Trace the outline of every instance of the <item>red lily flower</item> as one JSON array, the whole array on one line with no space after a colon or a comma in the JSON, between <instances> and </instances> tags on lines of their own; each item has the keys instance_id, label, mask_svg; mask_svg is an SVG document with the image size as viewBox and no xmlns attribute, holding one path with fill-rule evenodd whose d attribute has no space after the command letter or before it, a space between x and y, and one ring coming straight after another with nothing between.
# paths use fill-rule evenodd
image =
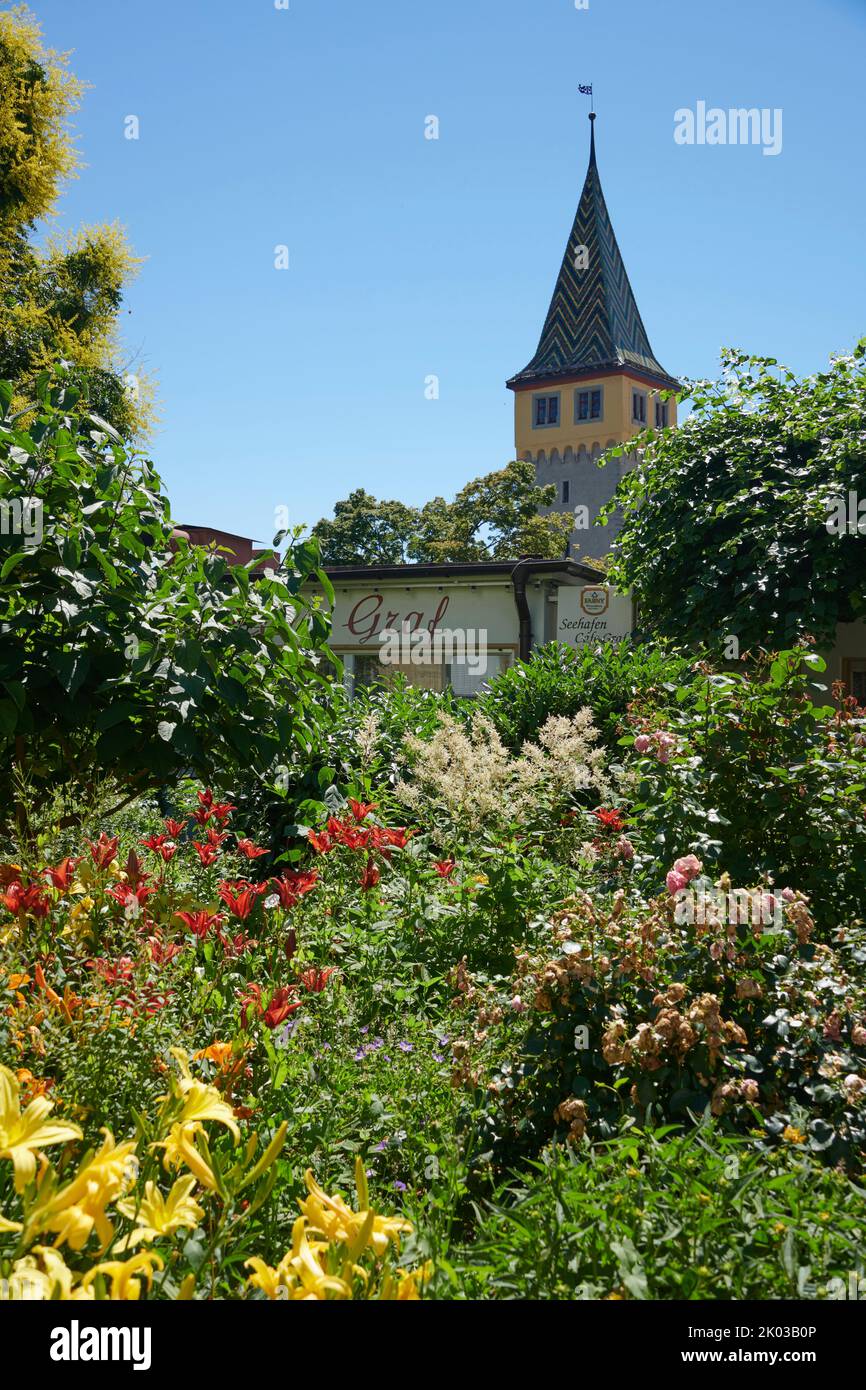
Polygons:
<instances>
[{"instance_id":1,"label":"red lily flower","mask_svg":"<svg viewBox=\"0 0 866 1390\"><path fill-rule=\"evenodd\" d=\"M598 809L592 813L595 817L606 830L612 833L617 833L623 830L624 824L621 818L621 812L617 810L610 810Z\"/></svg>"},{"instance_id":2,"label":"red lily flower","mask_svg":"<svg viewBox=\"0 0 866 1390\"><path fill-rule=\"evenodd\" d=\"M140 839L139 843L145 847L153 851L158 850L168 839L168 835L157 835L153 834L145 839Z\"/></svg>"},{"instance_id":3,"label":"red lily flower","mask_svg":"<svg viewBox=\"0 0 866 1390\"><path fill-rule=\"evenodd\" d=\"M281 987L274 991L264 1015L264 1021L267 1027L272 1030L281 1024L291 1014L302 1006L302 1001L291 998L298 988L295 984L287 987Z\"/></svg>"},{"instance_id":4,"label":"red lily flower","mask_svg":"<svg viewBox=\"0 0 866 1390\"><path fill-rule=\"evenodd\" d=\"M43 875L52 886L61 891L66 891L74 880L74 872L81 858L66 857L55 868L47 867L42 871Z\"/></svg>"},{"instance_id":5,"label":"red lily flower","mask_svg":"<svg viewBox=\"0 0 866 1390\"><path fill-rule=\"evenodd\" d=\"M308 842L317 854L324 854L329 852L335 847L327 831L323 831L318 834L308 829L307 836Z\"/></svg>"},{"instance_id":6,"label":"red lily flower","mask_svg":"<svg viewBox=\"0 0 866 1390\"><path fill-rule=\"evenodd\" d=\"M280 879L271 879L269 885L278 896L282 907L286 909L292 908L301 897L312 890L318 877L317 871L299 872L287 870Z\"/></svg>"},{"instance_id":7,"label":"red lily flower","mask_svg":"<svg viewBox=\"0 0 866 1390\"><path fill-rule=\"evenodd\" d=\"M224 952L226 959L234 959L242 955L244 951L251 948L256 944L254 938L246 936L243 931L237 933L232 937L226 936L217 928L216 936Z\"/></svg>"},{"instance_id":8,"label":"red lily flower","mask_svg":"<svg viewBox=\"0 0 866 1390\"><path fill-rule=\"evenodd\" d=\"M227 882L219 885L218 895L233 916L242 921L246 921L255 906L259 891L251 884L231 884Z\"/></svg>"},{"instance_id":9,"label":"red lily flower","mask_svg":"<svg viewBox=\"0 0 866 1390\"><path fill-rule=\"evenodd\" d=\"M203 791L197 791L197 797L201 806L210 809L213 804L213 792L208 788Z\"/></svg>"},{"instance_id":10,"label":"red lily flower","mask_svg":"<svg viewBox=\"0 0 866 1390\"><path fill-rule=\"evenodd\" d=\"M13 882L5 893L0 894L0 900L12 914L29 914L37 918L43 918L47 916L51 906L50 900L42 894L38 886L32 885L25 887L19 882Z\"/></svg>"},{"instance_id":11,"label":"red lily flower","mask_svg":"<svg viewBox=\"0 0 866 1390\"><path fill-rule=\"evenodd\" d=\"M21 875L21 870L19 866L15 865L0 865L0 888L6 888L13 883L20 883Z\"/></svg>"},{"instance_id":12,"label":"red lily flower","mask_svg":"<svg viewBox=\"0 0 866 1390\"><path fill-rule=\"evenodd\" d=\"M207 867L215 861L217 854L217 846L213 844L193 841L193 844L202 865Z\"/></svg>"},{"instance_id":13,"label":"red lily flower","mask_svg":"<svg viewBox=\"0 0 866 1390\"><path fill-rule=\"evenodd\" d=\"M124 867L127 882L133 889L137 889L139 884L149 879L150 875L142 871L142 864L135 851L131 849Z\"/></svg>"},{"instance_id":14,"label":"red lily flower","mask_svg":"<svg viewBox=\"0 0 866 1390\"><path fill-rule=\"evenodd\" d=\"M152 835L146 839L139 840L142 845L161 857L165 863L170 862L177 850L176 844L166 835Z\"/></svg>"},{"instance_id":15,"label":"red lily flower","mask_svg":"<svg viewBox=\"0 0 866 1390\"><path fill-rule=\"evenodd\" d=\"M352 798L348 798L348 804L355 819L359 823L365 820L368 814L376 808L376 803L365 803L359 802Z\"/></svg>"},{"instance_id":16,"label":"red lily flower","mask_svg":"<svg viewBox=\"0 0 866 1390\"><path fill-rule=\"evenodd\" d=\"M359 882L361 887L364 891L368 891L376 886L380 880L381 875L377 866L369 859Z\"/></svg>"},{"instance_id":17,"label":"red lily flower","mask_svg":"<svg viewBox=\"0 0 866 1390\"><path fill-rule=\"evenodd\" d=\"M105 869L116 857L119 840L119 836L109 837L103 830L97 842L87 841L94 863L101 869Z\"/></svg>"},{"instance_id":18,"label":"red lily flower","mask_svg":"<svg viewBox=\"0 0 866 1390\"><path fill-rule=\"evenodd\" d=\"M136 901L142 908L149 897L156 892L156 888L140 883L134 889L129 883L121 883L107 889L107 896L110 896L125 907L132 900Z\"/></svg>"},{"instance_id":19,"label":"red lily flower","mask_svg":"<svg viewBox=\"0 0 866 1390\"><path fill-rule=\"evenodd\" d=\"M405 848L408 841L412 836L413 832L403 827L395 828L383 828L383 835L385 840L392 845L401 849Z\"/></svg>"},{"instance_id":20,"label":"red lily flower","mask_svg":"<svg viewBox=\"0 0 866 1390\"><path fill-rule=\"evenodd\" d=\"M237 809L235 805L228 803L214 803L212 809L214 814L221 824L225 824L230 815L233 810Z\"/></svg>"},{"instance_id":21,"label":"red lily flower","mask_svg":"<svg viewBox=\"0 0 866 1390\"><path fill-rule=\"evenodd\" d=\"M318 969L311 967L300 974L300 981L309 992L319 993L324 990L330 977L335 973L335 968Z\"/></svg>"},{"instance_id":22,"label":"red lily flower","mask_svg":"<svg viewBox=\"0 0 866 1390\"><path fill-rule=\"evenodd\" d=\"M249 860L263 856L269 853L267 849L256 846L251 839L246 838L237 840L237 851Z\"/></svg>"},{"instance_id":23,"label":"red lily flower","mask_svg":"<svg viewBox=\"0 0 866 1390\"><path fill-rule=\"evenodd\" d=\"M173 914L182 921L200 940L204 940L211 928L221 926L224 920L223 916L218 913L214 914L203 909L196 912L177 912Z\"/></svg>"},{"instance_id":24,"label":"red lily flower","mask_svg":"<svg viewBox=\"0 0 866 1390\"><path fill-rule=\"evenodd\" d=\"M205 806L200 806L192 813L192 817L198 824L203 825L211 818L212 812L210 808Z\"/></svg>"},{"instance_id":25,"label":"red lily flower","mask_svg":"<svg viewBox=\"0 0 866 1390\"><path fill-rule=\"evenodd\" d=\"M128 981L132 978L134 970L134 961L129 957L120 957L113 964L106 959L98 958L85 961L86 968L93 970L108 984L112 985Z\"/></svg>"},{"instance_id":26,"label":"red lily flower","mask_svg":"<svg viewBox=\"0 0 866 1390\"><path fill-rule=\"evenodd\" d=\"M456 862L453 858L441 861L434 862L434 868L437 874L444 879L450 877L456 866Z\"/></svg>"},{"instance_id":27,"label":"red lily flower","mask_svg":"<svg viewBox=\"0 0 866 1390\"><path fill-rule=\"evenodd\" d=\"M342 844L352 850L366 849L368 842L373 831L369 829L359 830L354 824L342 822L336 818L330 817L327 823L327 832L334 841Z\"/></svg>"},{"instance_id":28,"label":"red lily flower","mask_svg":"<svg viewBox=\"0 0 866 1390\"><path fill-rule=\"evenodd\" d=\"M261 988L258 984L250 982L247 986L247 993L240 996L241 1009L240 1018L241 1027L244 1031L248 1031L249 1010L253 1007L258 1015L263 1011L261 1000Z\"/></svg>"},{"instance_id":29,"label":"red lily flower","mask_svg":"<svg viewBox=\"0 0 866 1390\"><path fill-rule=\"evenodd\" d=\"M218 848L228 836L228 831L218 831L214 826L208 826L206 833L206 837L207 843Z\"/></svg>"},{"instance_id":30,"label":"red lily flower","mask_svg":"<svg viewBox=\"0 0 866 1390\"><path fill-rule=\"evenodd\" d=\"M169 836L172 840L176 840L180 837L186 826L187 820L179 821L169 818L165 818L164 824Z\"/></svg>"},{"instance_id":31,"label":"red lily flower","mask_svg":"<svg viewBox=\"0 0 866 1390\"><path fill-rule=\"evenodd\" d=\"M182 949L181 945L177 943L166 943L158 936L154 935L147 938L151 961L157 965L163 965L168 963L180 953Z\"/></svg>"}]
</instances>

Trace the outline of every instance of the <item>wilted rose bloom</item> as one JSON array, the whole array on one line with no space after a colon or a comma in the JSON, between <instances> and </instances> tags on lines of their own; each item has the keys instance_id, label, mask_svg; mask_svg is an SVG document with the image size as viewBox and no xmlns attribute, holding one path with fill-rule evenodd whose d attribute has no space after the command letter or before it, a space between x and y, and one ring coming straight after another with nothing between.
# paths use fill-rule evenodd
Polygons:
<instances>
[{"instance_id":1,"label":"wilted rose bloom","mask_svg":"<svg viewBox=\"0 0 866 1390\"><path fill-rule=\"evenodd\" d=\"M866 1026L859 1024L852 1026L851 1035L851 1041L854 1046L866 1046Z\"/></svg>"},{"instance_id":2,"label":"wilted rose bloom","mask_svg":"<svg viewBox=\"0 0 866 1390\"><path fill-rule=\"evenodd\" d=\"M858 1075L852 1073L845 1077L843 1083L849 1100L858 1100L866 1090L866 1081Z\"/></svg>"},{"instance_id":3,"label":"wilted rose bloom","mask_svg":"<svg viewBox=\"0 0 866 1390\"><path fill-rule=\"evenodd\" d=\"M616 851L621 858L631 861L634 857L634 846L627 836L623 835L618 840L616 846Z\"/></svg>"},{"instance_id":4,"label":"wilted rose bloom","mask_svg":"<svg viewBox=\"0 0 866 1390\"><path fill-rule=\"evenodd\" d=\"M514 1012L521 1013L526 1011L526 1005L519 995L515 995L510 1002L510 1006Z\"/></svg>"},{"instance_id":5,"label":"wilted rose bloom","mask_svg":"<svg viewBox=\"0 0 866 1390\"><path fill-rule=\"evenodd\" d=\"M741 1092L743 1100L750 1102L757 1102L759 1095L759 1089L757 1081L753 1079L746 1079L741 1084Z\"/></svg>"}]
</instances>

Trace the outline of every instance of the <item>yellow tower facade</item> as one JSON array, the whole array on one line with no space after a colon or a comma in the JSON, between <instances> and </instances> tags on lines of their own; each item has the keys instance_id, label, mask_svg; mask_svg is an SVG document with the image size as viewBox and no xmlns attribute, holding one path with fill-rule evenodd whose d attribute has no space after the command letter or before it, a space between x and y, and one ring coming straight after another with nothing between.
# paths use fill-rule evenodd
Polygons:
<instances>
[{"instance_id":1,"label":"yellow tower facade","mask_svg":"<svg viewBox=\"0 0 866 1390\"><path fill-rule=\"evenodd\" d=\"M633 294L603 196L596 159L593 112L591 120L590 161L581 197L536 353L527 366L507 383L515 398L515 456L535 463L537 482L556 486L556 501L550 509L574 514L576 524L570 543L572 553L600 553L609 549L619 527L615 516L604 531L590 529L601 507L611 499L621 476L634 462L627 454L599 469L596 460L607 447L624 443L648 426L661 429L676 426L676 400L663 395L680 387L655 358Z\"/></svg>"}]
</instances>

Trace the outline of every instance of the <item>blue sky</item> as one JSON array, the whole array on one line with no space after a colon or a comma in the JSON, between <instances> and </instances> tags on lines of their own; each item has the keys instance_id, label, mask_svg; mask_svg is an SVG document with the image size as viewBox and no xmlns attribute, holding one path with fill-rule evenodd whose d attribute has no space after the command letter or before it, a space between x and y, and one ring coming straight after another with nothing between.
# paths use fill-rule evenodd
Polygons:
<instances>
[{"instance_id":1,"label":"blue sky","mask_svg":"<svg viewBox=\"0 0 866 1390\"><path fill-rule=\"evenodd\" d=\"M176 518L271 540L275 507L286 506L293 522L313 522L354 487L415 503L454 492L472 477L502 466L513 456L512 399L503 382L527 363L535 348L584 177L588 150L587 103L577 83L595 83L599 167L611 216L655 354L674 375L714 374L722 344L775 355L800 372L816 370L866 332L862 86L866 0L677 0L590 0L588 11L560 0L292 0L286 12L269 0L31 0L51 47L74 50L72 68L91 85L75 125L86 167L62 200L54 230L118 218L146 262L124 305L123 340L141 368L156 378L162 420L150 448L167 484ZM697 103L783 108L783 149L775 158L752 146L679 146L673 141L674 111ZM275 246L289 246L289 270L274 270ZM124 139L126 116L139 117L140 139ZM440 119L439 141L423 138L428 115ZM439 376L440 399L425 399L425 378Z\"/></svg>"}]
</instances>

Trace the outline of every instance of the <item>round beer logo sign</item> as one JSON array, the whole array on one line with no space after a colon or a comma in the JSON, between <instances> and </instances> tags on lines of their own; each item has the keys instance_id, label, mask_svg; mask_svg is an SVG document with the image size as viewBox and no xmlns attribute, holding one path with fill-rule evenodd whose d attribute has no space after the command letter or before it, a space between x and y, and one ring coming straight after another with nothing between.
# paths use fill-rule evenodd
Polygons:
<instances>
[{"instance_id":1,"label":"round beer logo sign","mask_svg":"<svg viewBox=\"0 0 866 1390\"><path fill-rule=\"evenodd\" d=\"M607 611L609 600L609 595L606 587L584 586L580 593L580 606L583 613L589 616L598 616Z\"/></svg>"}]
</instances>

